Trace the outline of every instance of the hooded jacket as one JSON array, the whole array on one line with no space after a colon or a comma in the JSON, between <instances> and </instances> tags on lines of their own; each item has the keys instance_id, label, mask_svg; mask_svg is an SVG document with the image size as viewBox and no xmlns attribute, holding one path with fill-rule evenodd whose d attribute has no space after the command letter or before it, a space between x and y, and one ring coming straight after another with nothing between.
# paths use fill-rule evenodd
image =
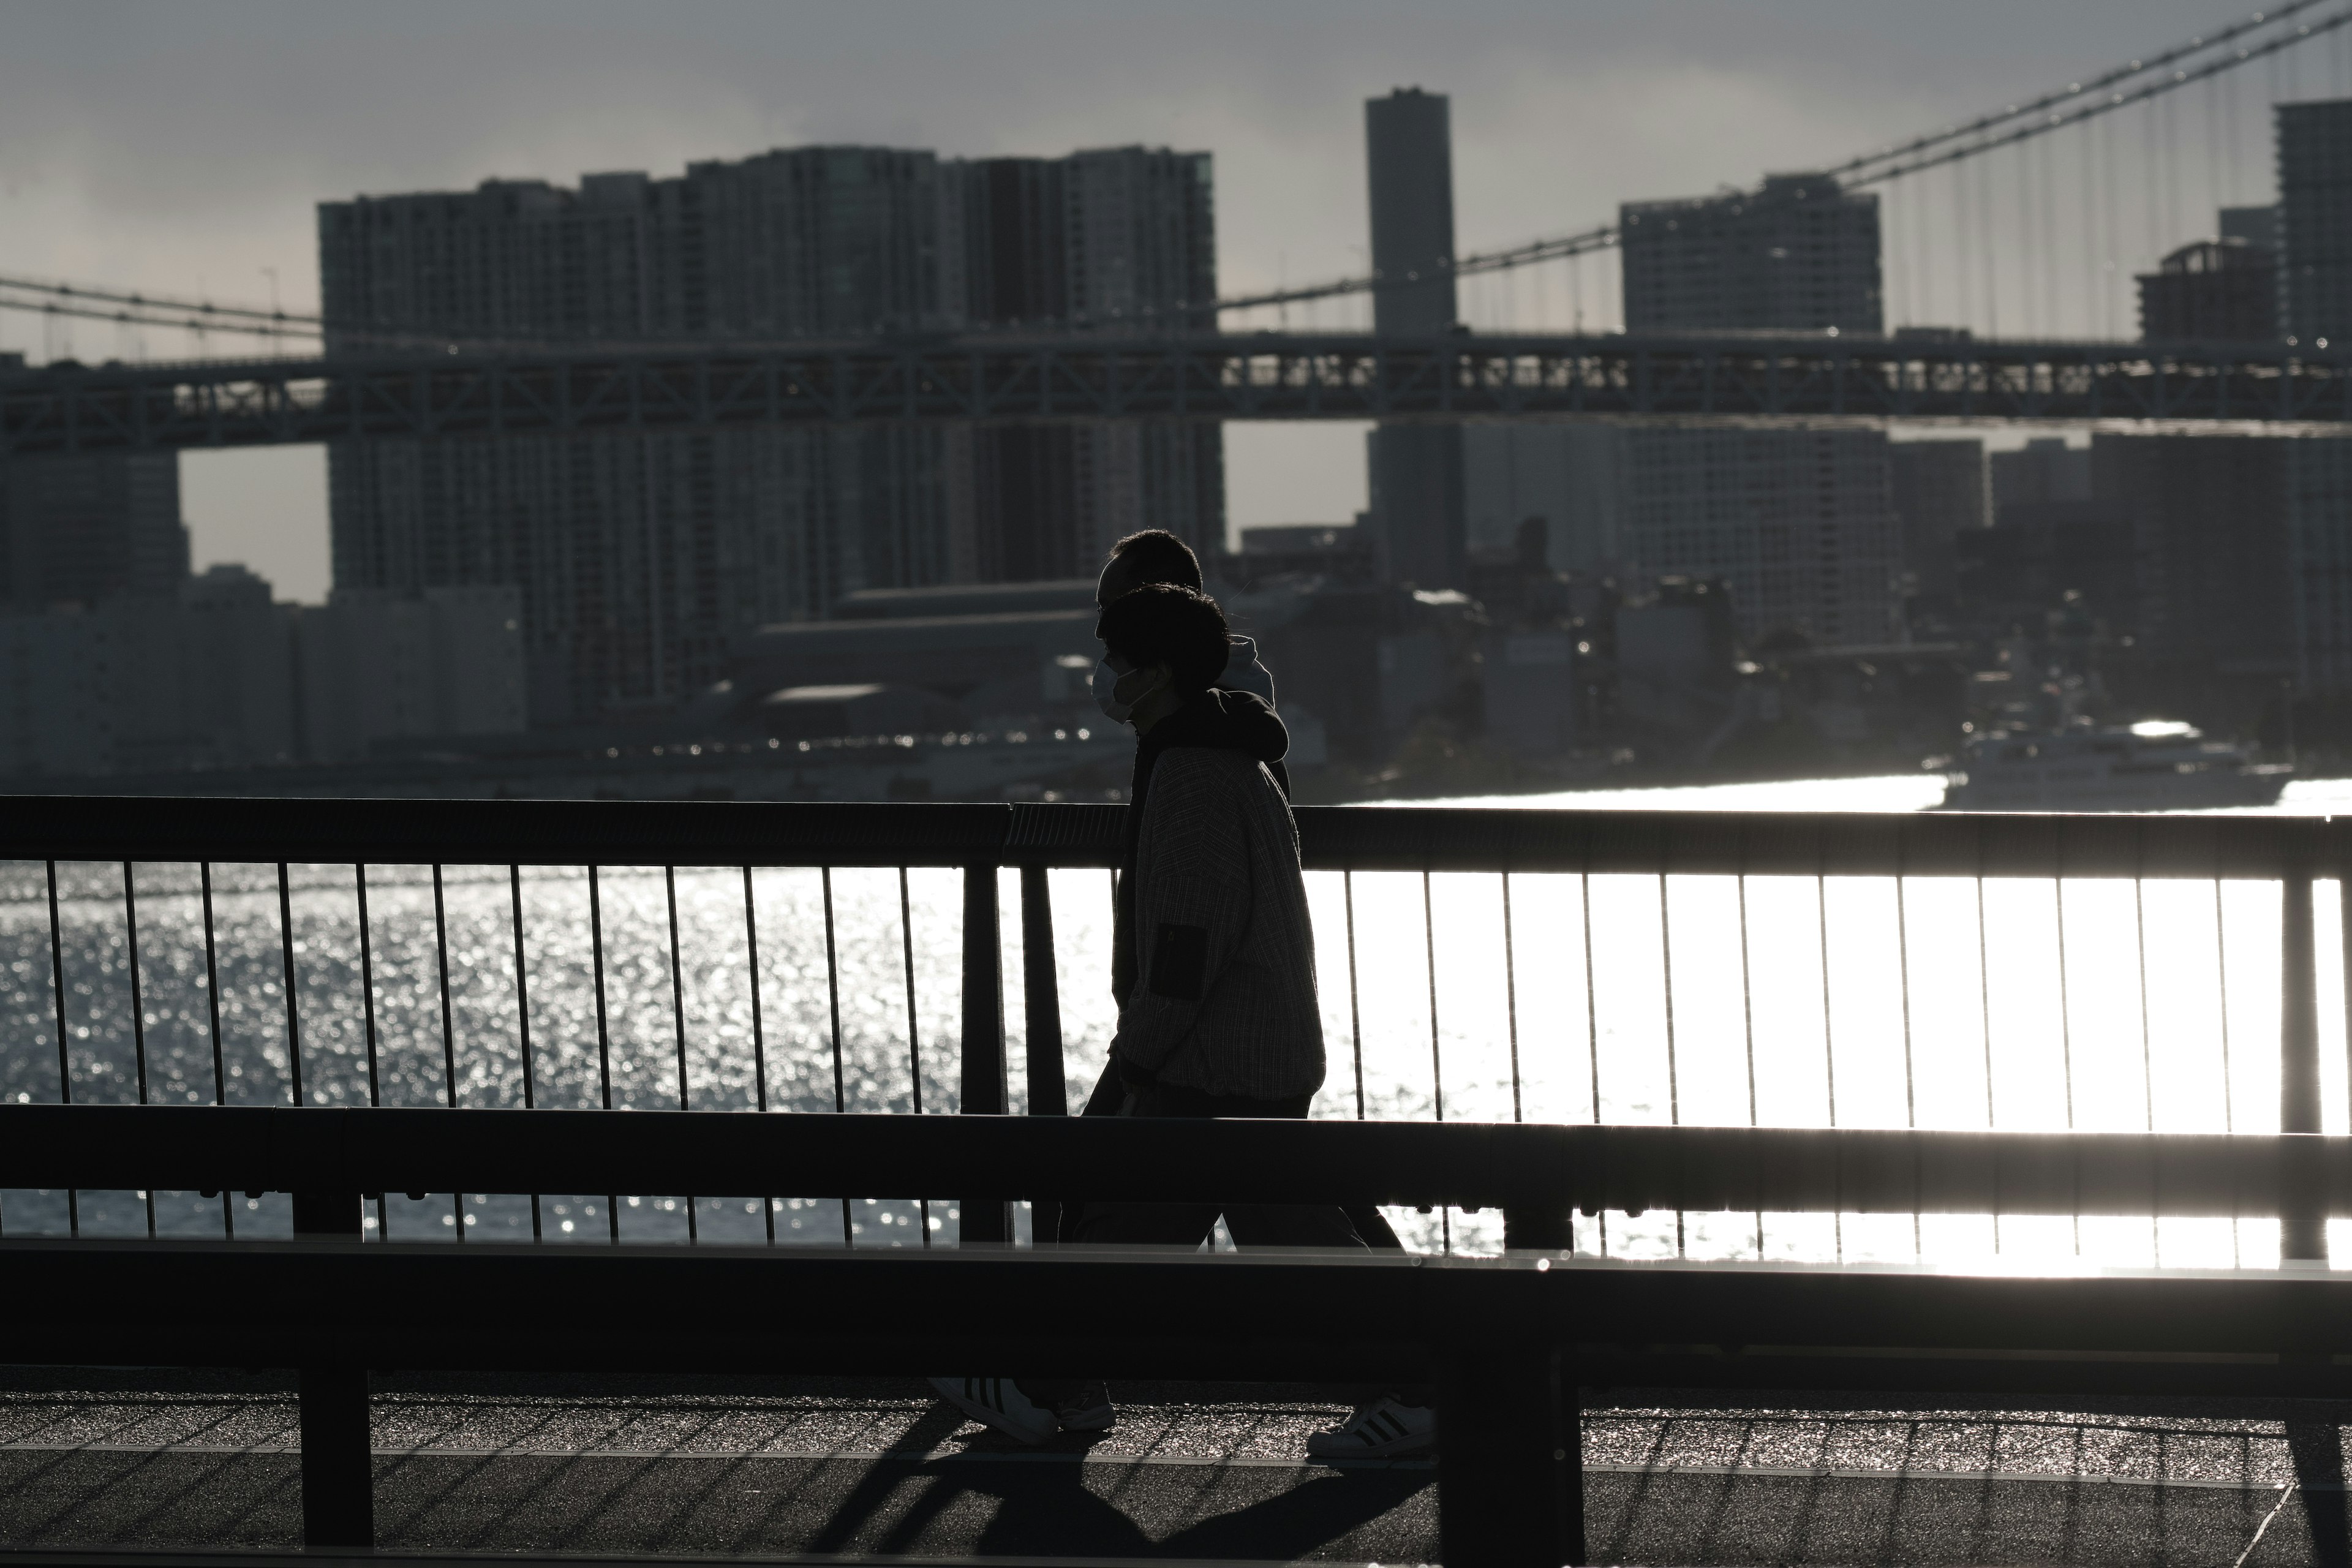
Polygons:
<instances>
[{"instance_id":1,"label":"hooded jacket","mask_svg":"<svg viewBox=\"0 0 2352 1568\"><path fill-rule=\"evenodd\" d=\"M1113 1052L1122 1073L1225 1095L1273 1100L1312 1092L1323 1080L1324 1060L1309 923L1293 823L1286 796L1269 771L1287 749L1286 731L1263 700L1246 692L1210 689L1153 726L1139 743L1115 928L1114 981L1121 1014Z\"/></svg>"}]
</instances>

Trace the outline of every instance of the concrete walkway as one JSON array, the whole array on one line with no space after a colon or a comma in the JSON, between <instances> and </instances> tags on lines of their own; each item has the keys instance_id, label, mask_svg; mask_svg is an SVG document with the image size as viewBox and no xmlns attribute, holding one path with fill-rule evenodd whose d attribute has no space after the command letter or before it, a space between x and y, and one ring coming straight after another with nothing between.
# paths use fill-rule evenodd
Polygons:
<instances>
[{"instance_id":1,"label":"concrete walkway","mask_svg":"<svg viewBox=\"0 0 2352 1568\"><path fill-rule=\"evenodd\" d=\"M379 1384L375 1426L379 1542L402 1551L671 1554L1432 1562L1437 1552L1434 1471L1426 1462L1331 1467L1303 1462L1304 1436L1344 1411L1305 1389L1129 1386L1112 1434L1034 1451L1002 1443L901 1381L702 1382L583 1378L569 1383L404 1380ZM2221 1410L2170 1400L2061 1412L1959 1406L1696 1409L1666 1394L1620 1394L1586 1421L1591 1548L1594 1561L1663 1563L2345 1563L2339 1411L2319 1407ZM282 1377L0 1373L0 1548L289 1548L299 1543L299 1470L291 1387Z\"/></svg>"}]
</instances>

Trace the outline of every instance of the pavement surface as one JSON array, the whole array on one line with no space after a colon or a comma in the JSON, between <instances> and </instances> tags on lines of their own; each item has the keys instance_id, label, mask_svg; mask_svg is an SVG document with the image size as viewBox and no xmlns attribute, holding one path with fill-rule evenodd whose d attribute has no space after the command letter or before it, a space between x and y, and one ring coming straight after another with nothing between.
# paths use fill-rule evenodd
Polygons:
<instances>
[{"instance_id":1,"label":"pavement surface","mask_svg":"<svg viewBox=\"0 0 2352 1568\"><path fill-rule=\"evenodd\" d=\"M707 1554L1431 1563L1438 1555L1434 1470L1427 1461L1330 1467L1303 1460L1304 1437L1347 1407L1299 1388L1127 1385L1114 1432L1034 1450L1005 1444L901 1380L732 1382L601 1378L571 1380L382 1380L373 1401L379 1544L415 1552ZM1959 1405L1946 1397L1910 1410L1833 1403L1700 1405L1667 1391L1616 1392L1585 1421L1589 1536L1593 1561L1639 1563L2347 1564L2341 1434L2352 1407L2135 1400L2060 1411ZM283 1378L159 1372L0 1372L0 1548L290 1548L300 1542L296 1405Z\"/></svg>"}]
</instances>

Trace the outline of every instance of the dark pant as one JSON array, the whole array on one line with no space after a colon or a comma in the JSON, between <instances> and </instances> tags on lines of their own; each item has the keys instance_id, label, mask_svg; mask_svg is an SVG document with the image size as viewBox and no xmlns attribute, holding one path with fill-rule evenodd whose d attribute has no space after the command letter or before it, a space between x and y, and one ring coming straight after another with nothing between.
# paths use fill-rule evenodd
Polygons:
<instances>
[{"instance_id":1,"label":"dark pant","mask_svg":"<svg viewBox=\"0 0 2352 1568\"><path fill-rule=\"evenodd\" d=\"M1369 1245L1346 1210L1328 1205L1222 1205L1213 1202L1152 1204L1078 1203L1066 1205L1059 1234L1062 1241L1096 1245L1197 1248L1209 1236L1221 1211L1238 1247L1363 1248ZM1131 1090L1108 1068L1082 1114L1188 1118L1305 1119L1312 1096L1304 1095L1272 1100L1214 1095L1178 1086L1161 1084Z\"/></svg>"}]
</instances>

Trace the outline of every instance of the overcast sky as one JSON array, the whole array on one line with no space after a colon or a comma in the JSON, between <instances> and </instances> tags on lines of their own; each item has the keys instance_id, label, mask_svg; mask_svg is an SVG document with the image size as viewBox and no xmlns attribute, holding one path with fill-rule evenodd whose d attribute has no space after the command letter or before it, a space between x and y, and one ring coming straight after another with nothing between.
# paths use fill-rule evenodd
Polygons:
<instances>
[{"instance_id":1,"label":"overcast sky","mask_svg":"<svg viewBox=\"0 0 2352 1568\"><path fill-rule=\"evenodd\" d=\"M1465 250L1610 220L1620 200L1690 195L1825 163L2044 89L2237 17L2243 0L1644 0L1641 3L1517 0L852 0L840 4L651 0L0 0L0 271L315 307L313 205L318 200L620 168L674 174L688 161L817 142L887 143L961 154L1038 153L1141 142L1215 154L1221 284L1230 291L1360 269L1366 225L1360 100L1414 82L1453 96L1459 242ZM245 559L305 599L325 590L323 457L305 450L186 458L183 475L200 560ZM1228 442L1234 522L1342 519L1363 502L1359 431L1237 427ZM2227 121L2181 120L2171 205L2124 219L2138 258L2209 228L2210 199L2263 200L2270 182L2256 79ZM55 340L37 321L0 315L0 346L96 358L188 352L166 333L135 342L94 323ZM1565 268L1465 299L1473 321L1566 322L1573 305ZM1912 234L1911 318L1962 319L1935 296L1936 238L1890 207L1889 240ZM2283 90L2340 90L2347 57L2321 45ZM2042 326L2086 331L2095 322L2054 283ZM1613 282L1594 267L1576 289L1592 320L1614 313ZM1890 258L1888 292L1901 310L1906 283Z\"/></svg>"}]
</instances>

